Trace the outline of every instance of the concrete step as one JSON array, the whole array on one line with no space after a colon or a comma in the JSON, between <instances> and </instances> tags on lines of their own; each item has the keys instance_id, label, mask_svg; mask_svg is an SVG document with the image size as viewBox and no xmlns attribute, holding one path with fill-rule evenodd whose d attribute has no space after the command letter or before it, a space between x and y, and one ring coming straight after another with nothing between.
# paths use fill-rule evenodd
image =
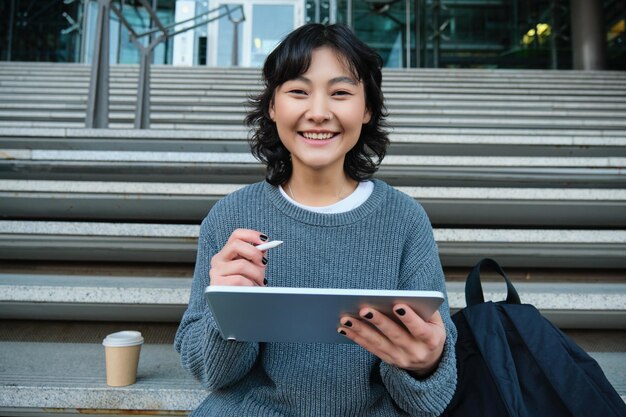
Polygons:
<instances>
[{"instance_id":1,"label":"concrete step","mask_svg":"<svg viewBox=\"0 0 626 417\"><path fill-rule=\"evenodd\" d=\"M147 344L142 346L136 384L116 389L105 385L104 349L100 343L50 343L0 342L0 412L7 416L42 415L68 415L76 413L87 413L95 415L123 415L152 414L185 415L199 404L206 396L208 392L180 368L178 355L171 345ZM626 400L626 352L589 352L602 368L605 374L618 393Z\"/></svg>"},{"instance_id":2,"label":"concrete step","mask_svg":"<svg viewBox=\"0 0 626 417\"><path fill-rule=\"evenodd\" d=\"M476 71L455 69L454 71L440 70L435 71L421 70L384 71L384 91L390 99L394 96L415 100L415 94L441 94L452 94L458 97L470 94L485 98L501 95L515 96L517 100L537 100L537 95L552 96L564 94L568 97L580 99L589 95L606 98L614 97L622 102L626 92L626 77L619 72L509 71ZM227 91L231 94L239 92L245 95L260 88L259 69L231 69L227 71L205 68L189 68L153 66L151 75L153 94L158 95L166 91L170 94L202 94L213 91ZM0 65L0 92L5 93L31 93L40 95L46 91L73 92L80 91L84 96L88 87L90 72L89 66L75 67L65 65L34 67L28 63L15 66ZM136 87L138 66L113 66L111 72L112 94L132 94ZM550 101L563 100L555 97L549 97Z\"/></svg>"},{"instance_id":3,"label":"concrete step","mask_svg":"<svg viewBox=\"0 0 626 417\"><path fill-rule=\"evenodd\" d=\"M626 130L579 129L518 129L496 128L489 129L471 128L396 128L390 134L391 144L388 155L493 156L507 156L612 157L626 157ZM204 152L232 152L249 153L249 146L247 142L248 130L242 127L230 125L215 125L209 130L110 129L34 128L0 128L0 148L5 149L143 151Z\"/></svg>"},{"instance_id":4,"label":"concrete step","mask_svg":"<svg viewBox=\"0 0 626 417\"><path fill-rule=\"evenodd\" d=\"M1 266L0 273L24 276L32 275L127 277L178 278L183 279L192 277L194 270L194 263L163 263L159 261L146 263L102 262L91 262L76 260L67 261L17 260L3 260ZM506 270L509 277L516 283L571 283L620 284L626 282L626 272L621 269L550 268L514 267L507 266ZM465 267L444 267L444 271L447 282L465 282L469 269ZM502 278L494 272L486 271L483 275L483 282L501 282Z\"/></svg>"},{"instance_id":5,"label":"concrete step","mask_svg":"<svg viewBox=\"0 0 626 417\"><path fill-rule=\"evenodd\" d=\"M265 168L247 152L164 152L142 151L88 151L33 149L0 149L0 177L5 179L70 180L157 182L249 183L263 180ZM621 188L626 187L623 169L626 164L626 159L621 157L514 157L388 155L383 161L378 176L394 185L407 186L418 184L425 186L514 187L542 187Z\"/></svg>"},{"instance_id":6,"label":"concrete step","mask_svg":"<svg viewBox=\"0 0 626 417\"><path fill-rule=\"evenodd\" d=\"M477 104L485 108L492 108L529 109L549 111L554 110L586 110L590 112L622 110L626 109L626 102L620 97L598 97L594 101L593 97L553 96L517 96L513 97L509 95L466 95L414 93L416 94L387 94L386 99L386 106L393 113L407 108L416 109L449 108L475 109ZM247 96L242 93L238 98L228 94L194 95L174 95L153 89L151 95L151 104L153 108L158 109L167 106L241 106L246 104ZM88 97L86 93L77 92L61 94L54 93L42 94L40 90L38 94L29 94L3 93L2 97L5 102L1 104L6 108L28 108L33 105L44 106L64 104L70 104L86 110ZM112 110L126 109L136 104L136 96L128 93L120 93L110 97L110 105Z\"/></svg>"},{"instance_id":7,"label":"concrete step","mask_svg":"<svg viewBox=\"0 0 626 417\"><path fill-rule=\"evenodd\" d=\"M29 343L0 342L0 409L0 413L6 416L31 414L48 415L52 413L56 415L87 413L95 415L126 414L135 415L139 412L147 414L186 415L206 397L207 391L181 368L178 355L171 345L144 345L141 352L137 383L126 387L116 388L106 386L104 362L104 349L101 344Z\"/></svg>"},{"instance_id":8,"label":"concrete step","mask_svg":"<svg viewBox=\"0 0 626 417\"><path fill-rule=\"evenodd\" d=\"M626 93L626 83L598 85L585 85L581 83L561 84L551 82L545 85L537 84L521 84L505 82L480 83L460 82L449 83L439 80L434 80L428 84L420 81L398 82L384 82L383 89L384 94L409 94L413 92L424 94L426 93L473 94L489 97L493 94L499 95L510 94L518 96L555 95L564 95L576 97L592 96L613 97L618 100ZM178 80L157 80L151 80L151 87L162 92L176 90L180 92L201 89L209 91L229 91L248 94L255 93L261 89L261 83L256 80L237 82L229 82L225 80L199 80L195 82L189 82ZM83 80L67 79L63 81L32 80L16 81L12 80L0 81L0 93L26 93L33 92L35 88L44 87L51 91L67 92L68 94L87 93L89 86L89 78ZM137 79L111 81L111 93L124 91L128 94L133 94L137 88Z\"/></svg>"},{"instance_id":9,"label":"concrete step","mask_svg":"<svg viewBox=\"0 0 626 417\"><path fill-rule=\"evenodd\" d=\"M478 92L466 89L461 91L457 88L444 89L437 88L413 90L408 88L384 89L386 102L392 109L398 106L405 107L421 103L425 104L432 100L437 103L448 102L464 105L469 103L498 102L505 106L524 107L534 104L538 107L561 106L580 108L604 108L613 104L620 108L625 101L621 93L594 90L588 94L570 94L569 91L535 90L530 94L524 91L520 92L516 90ZM233 89L226 86L208 87L205 83L192 88L171 90L163 88L159 85L151 85L151 101L178 102L196 102L207 99L216 100L226 103L245 103L249 96L260 90L255 87ZM35 102L39 96L45 101L58 100L87 102L88 86L54 86L43 84L38 86L26 86L0 87L0 97L6 98L7 103L14 96L19 101ZM111 84L110 89L110 103L134 103L136 99L136 84Z\"/></svg>"},{"instance_id":10,"label":"concrete step","mask_svg":"<svg viewBox=\"0 0 626 417\"><path fill-rule=\"evenodd\" d=\"M179 323L175 322L108 321L62 320L17 320L8 319L0 321L0 342L64 343L99 344L109 334L124 329L133 329L142 333L146 344L155 345L170 345L174 343L175 336ZM619 329L560 329L584 350L588 352L624 352L626 344L626 332Z\"/></svg>"},{"instance_id":11,"label":"concrete step","mask_svg":"<svg viewBox=\"0 0 626 417\"><path fill-rule=\"evenodd\" d=\"M212 206L221 199L245 185L239 184L155 183L76 181L0 180L0 217L18 219L118 220L200 222ZM475 226L479 225L569 227L598 227L621 228L626 227L626 189L563 189L541 188L409 187L397 188L422 204L434 225L460 225Z\"/></svg>"},{"instance_id":12,"label":"concrete step","mask_svg":"<svg viewBox=\"0 0 626 417\"><path fill-rule=\"evenodd\" d=\"M22 149L0 149L3 160L8 161L24 160L39 161L52 161L60 164L64 161L85 162L146 162L163 163L170 161L177 163L225 163L258 165L258 161L249 153L223 152L164 152L142 151L109 151L105 150L91 151L72 150ZM417 155L389 155L383 161L381 166L418 166L441 167L457 166L498 167L569 168L582 168L605 169L623 168L626 164L626 158L618 157L591 157L587 158L547 157L500 157L430 156L424 157Z\"/></svg>"},{"instance_id":13,"label":"concrete step","mask_svg":"<svg viewBox=\"0 0 626 417\"><path fill-rule=\"evenodd\" d=\"M472 114L481 115L485 114L518 115L531 115L539 117L571 117L575 116L595 118L603 118L622 117L626 110L626 102L610 102L606 100L601 103L551 102L506 102L486 99L480 100L480 109L477 109L476 100L428 100L387 100L386 105L391 114L400 116L438 114ZM229 97L182 97L159 96L151 98L151 109L155 112L209 112L245 115L246 100ZM86 111L87 101L86 96L23 96L1 95L5 102L0 102L0 109L6 110L36 113L46 110L53 111ZM133 112L136 105L136 97L127 96L111 100L109 106L110 112Z\"/></svg>"},{"instance_id":14,"label":"concrete step","mask_svg":"<svg viewBox=\"0 0 626 417\"><path fill-rule=\"evenodd\" d=\"M452 74L458 76L465 74L472 74L478 76L489 76L500 73L506 73L512 76L520 76L528 79L530 74L539 77L555 77L553 70L529 69L507 69L503 70L495 69L450 69L446 68L390 69L383 70L392 73L405 73L405 72L422 74L429 73L433 73ZM90 64L76 63L28 62L12 61L4 61L1 63L3 68L13 68L17 70L30 71L49 71L56 68L60 71L67 71L72 70L89 72ZM236 68L204 67L200 66L194 67L176 67L169 65L155 64L152 68L159 71L172 71L179 70L189 73L218 72L231 73L252 73L259 71L255 68ZM608 74L609 76L624 77L623 72L617 71L593 71L570 70L566 71L560 71L567 77L587 76L587 72L591 76L602 78L603 74ZM116 71L137 71L139 65L135 64L115 64L111 68Z\"/></svg>"},{"instance_id":15,"label":"concrete step","mask_svg":"<svg viewBox=\"0 0 626 417\"><path fill-rule=\"evenodd\" d=\"M460 83L488 84L497 83L510 83L516 85L569 85L577 83L583 86L590 85L622 85L626 80L622 71L543 71L533 70L529 71L501 70L490 71L486 70L473 71L465 69L438 69L434 70L424 69L396 69L382 68L383 78L392 83L408 83L413 82L438 83L442 81L447 84ZM260 81L261 73L259 68L236 68L184 67L151 65L151 79L159 80L168 79L181 82L209 81L222 80L229 82L243 82ZM89 79L91 74L90 66L74 69L66 64L60 64L56 67L36 69L32 68L9 68L3 62L0 66L0 80L54 79L60 81ZM110 80L137 80L139 71L138 65L125 68L119 64L110 67Z\"/></svg>"},{"instance_id":16,"label":"concrete step","mask_svg":"<svg viewBox=\"0 0 626 417\"><path fill-rule=\"evenodd\" d=\"M475 102L453 103L439 102L435 104L431 102L406 102L397 104L387 103L391 116L389 121L406 117L447 116L464 116L471 115L475 117L497 116L518 117L549 118L561 119L568 118L584 118L600 120L618 118L626 116L626 103L606 103L601 106L588 107L575 104L564 105L525 103L503 107L503 103L495 101L489 102L483 101L478 109ZM232 103L190 103L156 100L151 102L151 110L155 115L160 113L171 114L177 114L182 118L184 114L195 113L210 114L214 116L239 116L242 120L246 113L243 101ZM19 114L23 117L27 115L34 115L76 112L83 118L87 106L85 102L79 103L73 103L66 100L62 100L55 102L7 102L0 103L0 114L10 115ZM135 103L129 100L125 103L112 102L109 107L111 114L120 115L128 113L133 114L135 107Z\"/></svg>"},{"instance_id":17,"label":"concrete step","mask_svg":"<svg viewBox=\"0 0 626 417\"><path fill-rule=\"evenodd\" d=\"M191 278L177 277L70 275L0 273L0 319L38 320L69 320L179 322L188 303ZM513 282L523 303L533 304L547 318L560 328L569 329L626 329L626 282L574 282ZM465 282L449 281L447 287L449 303L452 313L465 307ZM500 301L506 298L506 288L503 282L483 282L483 288L486 300ZM603 274L596 273L600 280Z\"/></svg>"},{"instance_id":18,"label":"concrete step","mask_svg":"<svg viewBox=\"0 0 626 417\"><path fill-rule=\"evenodd\" d=\"M504 109L495 111L483 110L436 110L417 111L408 114L397 111L387 119L389 124L396 127L464 127L491 128L495 127L522 128L529 127L543 129L552 128L583 129L596 128L600 126L604 129L626 129L625 113L609 113L597 112L593 114L570 111L553 112L513 111ZM169 124L198 124L206 127L212 124L230 124L243 127L244 112L215 112L197 107L189 111L175 111L169 107L163 110L152 109L150 119L153 128L168 128ZM58 123L58 127L74 127L66 124L73 123L78 127L85 119L85 112L63 108L55 109L46 108L37 110L11 109L0 109L0 121L16 122L21 121L39 122L44 121ZM110 124L127 124L131 127L134 122L134 111L115 111L109 113Z\"/></svg>"},{"instance_id":19,"label":"concrete step","mask_svg":"<svg viewBox=\"0 0 626 417\"><path fill-rule=\"evenodd\" d=\"M460 79L439 74L428 77L411 77L410 73L393 78L383 71L382 89L386 93L404 94L413 93L422 94L437 92L450 93L459 98L473 92L478 98L496 95L511 91L520 96L532 100L529 92L540 94L562 95L576 97L591 96L593 92L600 92L601 96L613 97L620 101L620 93L626 86L626 77L619 79L600 79L582 78L567 80L559 77L536 82L526 82L507 78L503 75L498 75L488 79ZM236 95L246 91L260 91L263 84L257 73L252 77L227 76L223 74L207 75L189 75L176 71L170 75L151 74L151 86L164 91L173 90L172 86L178 86L183 90L190 90L194 87L212 91L232 90ZM3 73L0 68L0 91L8 91L12 88L27 88L49 86L53 88L65 88L67 94L72 95L89 90L90 74L46 74L25 76ZM119 90L121 85L125 88L136 89L138 82L138 74L120 75L113 71L109 78L110 88Z\"/></svg>"},{"instance_id":20,"label":"concrete step","mask_svg":"<svg viewBox=\"0 0 626 417\"><path fill-rule=\"evenodd\" d=\"M8 221L0 221L0 259L63 260L89 260L126 262L194 262L199 226L195 225L171 224L71 222L31 221ZM570 268L626 268L626 230L516 229L466 229L436 228L434 231L444 266L473 266L478 259L491 255L507 266Z\"/></svg>"},{"instance_id":21,"label":"concrete step","mask_svg":"<svg viewBox=\"0 0 626 417\"><path fill-rule=\"evenodd\" d=\"M508 132L508 135L514 135L516 131L521 134L528 132L541 131L545 132L552 131L548 136L558 136L558 132L579 130L583 135L589 133L592 129L601 132L608 137L620 137L624 129L606 127L598 125L571 129L564 127L557 129L552 129L549 127L540 127L527 126L523 129L515 126L499 126L495 125L487 127L482 126L455 126L451 128L448 125L444 126L433 125L435 126L423 125L425 126L402 126L394 127L393 131L399 133L449 129L459 131L478 131L482 130L494 132L498 130ZM0 120L0 129L49 129L53 130L72 129L80 129L85 127L84 121L67 121L60 124L56 121L36 120ZM200 124L183 122L179 121L174 123L160 123L156 125L152 125L151 129L159 130L198 131L207 132L207 126ZM134 122L118 122L114 121L109 123L109 128L115 130L131 130L134 126ZM217 129L241 130L245 127L241 125L218 125Z\"/></svg>"},{"instance_id":22,"label":"concrete step","mask_svg":"<svg viewBox=\"0 0 626 417\"><path fill-rule=\"evenodd\" d=\"M431 68L403 69L383 68L383 74L387 77L393 79L424 79L439 77L449 80L465 80L486 81L494 79L522 82L530 82L578 80L588 80L600 83L615 80L622 80L626 79L622 71L586 71L576 70L560 71L531 69L527 70L519 69L465 69L457 68L451 69L443 68L435 69ZM0 65L0 74L4 74L20 76L55 75L60 76L67 74L75 76L89 76L91 71L91 64L51 63L47 64L32 62L15 63L3 61ZM190 67L166 65L151 65L154 76L176 76L183 73L186 78L220 76L226 78L252 78L259 77L260 70L255 68ZM140 66L136 64L115 64L110 67L111 75L116 76L137 76Z\"/></svg>"}]
</instances>

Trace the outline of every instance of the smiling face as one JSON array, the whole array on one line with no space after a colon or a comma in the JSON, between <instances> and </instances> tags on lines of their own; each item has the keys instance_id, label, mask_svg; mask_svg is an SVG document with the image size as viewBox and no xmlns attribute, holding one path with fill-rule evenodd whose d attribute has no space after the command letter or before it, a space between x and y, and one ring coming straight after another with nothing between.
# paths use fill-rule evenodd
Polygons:
<instances>
[{"instance_id":1,"label":"smiling face","mask_svg":"<svg viewBox=\"0 0 626 417\"><path fill-rule=\"evenodd\" d=\"M355 145L359 138L363 124L370 120L370 114L366 107L364 88L333 50L327 47L321 47L312 52L310 65L307 71L295 79L287 81L276 89L273 102L270 108L270 116L275 123L281 141L291 154L294 174L311 170L332 175L342 174L345 156Z\"/></svg>"}]
</instances>

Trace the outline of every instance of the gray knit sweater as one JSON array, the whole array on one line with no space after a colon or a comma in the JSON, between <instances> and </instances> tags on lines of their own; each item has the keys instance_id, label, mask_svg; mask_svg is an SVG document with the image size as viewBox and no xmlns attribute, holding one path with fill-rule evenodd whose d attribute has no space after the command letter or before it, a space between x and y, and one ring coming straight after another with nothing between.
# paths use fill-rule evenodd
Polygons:
<instances>
[{"instance_id":1,"label":"gray knit sweater","mask_svg":"<svg viewBox=\"0 0 626 417\"><path fill-rule=\"evenodd\" d=\"M447 331L447 339L439 368L427 379L417 380L403 370L385 363L356 344L249 343L223 340L203 298L203 290L209 283L210 258L221 249L235 228L253 229L286 243L269 251L266 277L272 287L295 287L428 290L445 291L444 278L430 224L422 207L409 197L378 180L374 180L374 191L366 202L351 211L338 214L315 213L295 206L286 200L277 188L265 182L254 184L231 194L216 204L202 223L199 239L196 265L189 304L176 335L175 346L180 355L183 367L196 377L211 392L191 416L244 417L262 416L319 417L347 416L436 416L442 412L454 394L457 376L454 349L456 330L450 319L447 301L440 309Z\"/></svg>"}]
</instances>

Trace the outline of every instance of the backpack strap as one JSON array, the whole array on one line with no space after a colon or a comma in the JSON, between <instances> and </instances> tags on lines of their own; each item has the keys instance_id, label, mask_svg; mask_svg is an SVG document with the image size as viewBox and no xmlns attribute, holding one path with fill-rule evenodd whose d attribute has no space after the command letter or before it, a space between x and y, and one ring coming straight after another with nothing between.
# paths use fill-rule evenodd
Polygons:
<instances>
[{"instance_id":1,"label":"backpack strap","mask_svg":"<svg viewBox=\"0 0 626 417\"><path fill-rule=\"evenodd\" d=\"M508 343L506 334L498 313L496 304L489 302L463 309L462 312L468 324L481 355L498 390L501 399L508 413L506 417L530 417L526 409L519 381L515 363Z\"/></svg>"},{"instance_id":2,"label":"backpack strap","mask_svg":"<svg viewBox=\"0 0 626 417\"><path fill-rule=\"evenodd\" d=\"M521 304L519 296L511 281L496 261L490 258L483 258L471 270L466 280L465 293L466 305L469 307L477 304L484 303L484 298L482 286L480 280L481 267L486 266L498 272L505 280L507 288L507 292L506 303L513 304Z\"/></svg>"}]
</instances>

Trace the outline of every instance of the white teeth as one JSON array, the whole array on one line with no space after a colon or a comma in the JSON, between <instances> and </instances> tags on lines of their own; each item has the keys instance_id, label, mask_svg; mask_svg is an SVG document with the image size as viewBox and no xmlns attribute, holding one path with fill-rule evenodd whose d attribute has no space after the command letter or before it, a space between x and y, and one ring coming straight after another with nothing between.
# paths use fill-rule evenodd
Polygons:
<instances>
[{"instance_id":1,"label":"white teeth","mask_svg":"<svg viewBox=\"0 0 626 417\"><path fill-rule=\"evenodd\" d=\"M303 132L303 136L308 139L319 140L326 140L331 138L334 134L330 132L322 133Z\"/></svg>"}]
</instances>

